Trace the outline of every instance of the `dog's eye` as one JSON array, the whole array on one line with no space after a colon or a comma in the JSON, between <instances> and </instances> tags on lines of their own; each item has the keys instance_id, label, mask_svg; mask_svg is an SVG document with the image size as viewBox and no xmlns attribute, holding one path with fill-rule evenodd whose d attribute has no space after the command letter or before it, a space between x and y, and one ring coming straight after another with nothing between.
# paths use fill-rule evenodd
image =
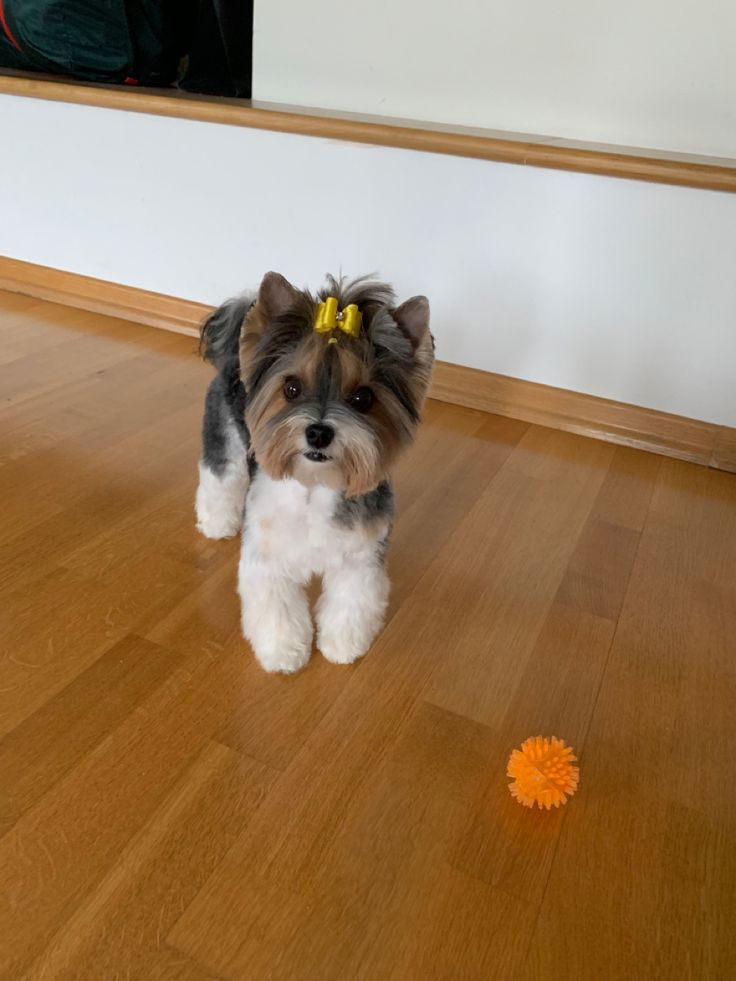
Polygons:
<instances>
[{"instance_id":1,"label":"dog's eye","mask_svg":"<svg viewBox=\"0 0 736 981\"><path fill-rule=\"evenodd\" d=\"M298 398L302 393L302 385L299 379L295 377L291 377L286 379L283 390L284 397L288 401L292 401Z\"/></svg>"},{"instance_id":2,"label":"dog's eye","mask_svg":"<svg viewBox=\"0 0 736 981\"><path fill-rule=\"evenodd\" d=\"M358 412L365 413L369 411L373 405L374 401L374 392L369 388L364 386L357 389L347 400L349 405Z\"/></svg>"}]
</instances>

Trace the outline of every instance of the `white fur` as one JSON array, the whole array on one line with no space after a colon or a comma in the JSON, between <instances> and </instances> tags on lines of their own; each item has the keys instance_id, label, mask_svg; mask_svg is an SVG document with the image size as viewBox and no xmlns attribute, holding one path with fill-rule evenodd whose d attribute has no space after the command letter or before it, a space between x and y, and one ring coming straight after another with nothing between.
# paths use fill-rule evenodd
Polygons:
<instances>
[{"instance_id":1,"label":"white fur","mask_svg":"<svg viewBox=\"0 0 736 981\"><path fill-rule=\"evenodd\" d=\"M199 464L199 481L195 504L198 530L208 538L219 539L234 537L240 530L242 526L246 494L249 482L246 449L234 425L229 422L227 430L227 462L222 473L218 475L201 460Z\"/></svg>"},{"instance_id":2,"label":"white fur","mask_svg":"<svg viewBox=\"0 0 736 981\"><path fill-rule=\"evenodd\" d=\"M368 649L382 626L389 594L389 582L383 567L375 562L346 561L336 568L324 572L323 589L317 608L318 646L325 658L334 663L348 664L361 657Z\"/></svg>"},{"instance_id":3,"label":"white fur","mask_svg":"<svg viewBox=\"0 0 736 981\"><path fill-rule=\"evenodd\" d=\"M317 608L318 643L324 656L335 663L351 663L366 652L382 625L390 586L380 557L379 544L388 532L387 522L379 521L369 528L362 524L348 530L333 520L340 493L321 485L308 487L292 479L274 481L260 470L251 484L248 495L239 576L243 632L252 645L260 663L267 671L294 672L306 664L311 653L313 630L304 589L314 574L323 575L323 592Z\"/></svg>"}]
</instances>

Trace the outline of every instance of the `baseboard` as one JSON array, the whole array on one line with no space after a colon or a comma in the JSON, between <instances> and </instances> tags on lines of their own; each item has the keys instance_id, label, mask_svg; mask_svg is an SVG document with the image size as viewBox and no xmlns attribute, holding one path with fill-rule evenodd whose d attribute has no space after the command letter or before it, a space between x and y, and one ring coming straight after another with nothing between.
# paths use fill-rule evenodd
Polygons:
<instances>
[{"instance_id":1,"label":"baseboard","mask_svg":"<svg viewBox=\"0 0 736 981\"><path fill-rule=\"evenodd\" d=\"M714 450L709 465L714 468L734 473L736 473L736 428L724 426L721 426L716 436Z\"/></svg>"},{"instance_id":2,"label":"baseboard","mask_svg":"<svg viewBox=\"0 0 736 981\"><path fill-rule=\"evenodd\" d=\"M462 366L439 362L436 367L431 395L435 399L661 454L736 473L736 428L723 426ZM198 334L198 325L212 308L206 305L153 292L7 258L0 256L0 289L15 292L77 308L194 336Z\"/></svg>"},{"instance_id":3,"label":"baseboard","mask_svg":"<svg viewBox=\"0 0 736 981\"><path fill-rule=\"evenodd\" d=\"M198 333L197 326L211 308L206 305L158 293L0 256L0 289L18 293L81 309L194 336Z\"/></svg>"},{"instance_id":4,"label":"baseboard","mask_svg":"<svg viewBox=\"0 0 736 981\"><path fill-rule=\"evenodd\" d=\"M736 473L736 429L594 396L456 365L444 363L437 367L432 395L437 399L549 427L638 448Z\"/></svg>"}]
</instances>

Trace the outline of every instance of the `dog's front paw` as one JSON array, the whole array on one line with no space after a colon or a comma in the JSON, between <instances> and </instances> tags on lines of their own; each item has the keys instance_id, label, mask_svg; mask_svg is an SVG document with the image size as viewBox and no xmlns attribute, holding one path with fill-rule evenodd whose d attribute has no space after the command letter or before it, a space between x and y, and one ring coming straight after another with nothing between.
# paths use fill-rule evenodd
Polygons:
<instances>
[{"instance_id":1,"label":"dog's front paw","mask_svg":"<svg viewBox=\"0 0 736 981\"><path fill-rule=\"evenodd\" d=\"M198 531L206 537L210 539L218 540L232 538L239 534L241 527L241 522L239 518L221 514L206 514L204 515L199 515L196 526Z\"/></svg>"},{"instance_id":2,"label":"dog's front paw","mask_svg":"<svg viewBox=\"0 0 736 981\"><path fill-rule=\"evenodd\" d=\"M373 632L368 634L364 631L354 629L349 624L345 624L343 628L336 629L323 626L320 630L317 643L320 651L327 660L336 664L350 664L362 657L368 650L374 638Z\"/></svg>"},{"instance_id":3,"label":"dog's front paw","mask_svg":"<svg viewBox=\"0 0 736 981\"><path fill-rule=\"evenodd\" d=\"M311 641L295 641L294 638L280 640L274 639L253 646L257 659L266 672L275 673L293 674L305 666L311 656Z\"/></svg>"},{"instance_id":4,"label":"dog's front paw","mask_svg":"<svg viewBox=\"0 0 736 981\"><path fill-rule=\"evenodd\" d=\"M266 567L251 565L242 559L239 575L239 590L242 602L242 627L244 637L249 640L259 663L267 672L292 674L304 667L312 653L313 626L304 589L300 583L275 575Z\"/></svg>"},{"instance_id":5,"label":"dog's front paw","mask_svg":"<svg viewBox=\"0 0 736 981\"><path fill-rule=\"evenodd\" d=\"M326 580L325 587L317 607L318 646L325 659L336 664L351 664L366 654L383 626L389 591L389 583L383 569L358 567L346 576L340 572ZM346 582L350 588L346 591Z\"/></svg>"},{"instance_id":6,"label":"dog's front paw","mask_svg":"<svg viewBox=\"0 0 736 981\"><path fill-rule=\"evenodd\" d=\"M195 509L197 520L197 529L206 537L212 539L221 539L234 537L238 534L242 526L248 478L243 449L242 459L231 461L226 464L222 473L215 473L205 462L200 462L199 469L200 478L195 500Z\"/></svg>"}]
</instances>

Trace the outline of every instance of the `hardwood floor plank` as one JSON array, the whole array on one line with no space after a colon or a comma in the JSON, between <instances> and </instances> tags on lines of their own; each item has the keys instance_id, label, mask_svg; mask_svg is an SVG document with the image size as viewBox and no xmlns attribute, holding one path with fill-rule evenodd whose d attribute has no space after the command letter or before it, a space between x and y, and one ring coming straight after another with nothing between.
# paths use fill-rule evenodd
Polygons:
<instances>
[{"instance_id":1,"label":"hardwood floor plank","mask_svg":"<svg viewBox=\"0 0 736 981\"><path fill-rule=\"evenodd\" d=\"M427 609L415 608L394 618L373 649L370 657L348 669L348 681L330 710L290 762L283 780L274 788L255 817L247 837L234 848L218 873L218 883L213 888L218 905L237 906L237 894L244 875L269 875L299 890L303 880L309 881L320 862L325 843L339 827L352 798L372 777L373 770L398 738L419 699L425 679L432 669L433 652L430 637L437 638L443 647L453 629L449 624L439 628L428 622ZM306 670L319 670L311 665Z\"/></svg>"},{"instance_id":2,"label":"hardwood floor plank","mask_svg":"<svg viewBox=\"0 0 736 981\"><path fill-rule=\"evenodd\" d=\"M551 812L522 809L509 793L506 767L510 751L532 735L557 735L569 742L579 755L583 753L588 725L613 635L613 625L608 621L555 604L546 620L525 670L520 677L518 689L509 706L488 764L488 778L478 794L452 858L452 867L537 908L543 896L560 833L567 816L567 807Z\"/></svg>"},{"instance_id":3,"label":"hardwood floor plank","mask_svg":"<svg viewBox=\"0 0 736 981\"><path fill-rule=\"evenodd\" d=\"M620 446L615 449L612 462L595 504L595 516L598 520L620 527L642 532L649 510L656 480L663 459L647 452Z\"/></svg>"},{"instance_id":4,"label":"hardwood floor plank","mask_svg":"<svg viewBox=\"0 0 736 981\"><path fill-rule=\"evenodd\" d=\"M157 981L224 981L223 977L208 970L169 946L165 945L150 953L145 963L146 976ZM126 981L137 981L141 974L130 975ZM127 976L118 975L122 980Z\"/></svg>"},{"instance_id":5,"label":"hardwood floor plank","mask_svg":"<svg viewBox=\"0 0 736 981\"><path fill-rule=\"evenodd\" d=\"M122 553L157 549L173 559L207 568L207 557L214 558L215 546L196 536L190 518L193 511L195 475L192 471L193 440L151 455L147 449L136 451L143 461L132 476L116 464L109 465L110 457L103 452L96 454L88 448L78 455L71 456L69 447L46 453L43 467L33 466L34 454L23 461L28 479L17 479L7 519L0 534L0 582L13 588L39 579L39 572L48 572L60 564L94 576L106 569ZM190 527L185 549L180 536L167 534L185 523ZM21 491L29 482L38 488L37 494L30 498ZM59 488L59 476L63 474L70 481ZM169 432L175 432L177 423L173 418Z\"/></svg>"},{"instance_id":6,"label":"hardwood floor plank","mask_svg":"<svg viewBox=\"0 0 736 981\"><path fill-rule=\"evenodd\" d=\"M62 387L60 391L43 398L29 398L23 404L3 409L0 431L0 460L2 480L7 480L32 453L43 459L43 451L75 449L90 454L106 449L117 440L133 435L142 428L193 402L195 394L190 390L191 366L188 362L131 353L110 366ZM155 408L150 401L152 390L156 391Z\"/></svg>"},{"instance_id":7,"label":"hardwood floor plank","mask_svg":"<svg viewBox=\"0 0 736 981\"><path fill-rule=\"evenodd\" d=\"M4 789L0 804L0 837L69 770L116 728L139 703L151 687L156 685L182 662L182 658L139 637L126 635L86 669L74 677L70 683L0 741L0 785Z\"/></svg>"},{"instance_id":8,"label":"hardwood floor plank","mask_svg":"<svg viewBox=\"0 0 736 981\"><path fill-rule=\"evenodd\" d=\"M18 293L0 290L0 312L2 316L0 323L0 330L7 322L7 317L18 311L24 311L34 307L38 307L45 304L35 298Z\"/></svg>"},{"instance_id":9,"label":"hardwood floor plank","mask_svg":"<svg viewBox=\"0 0 736 981\"><path fill-rule=\"evenodd\" d=\"M64 510L80 503L92 492L99 494L102 490L109 505L112 492L123 496L143 487L150 493L165 486L170 487L170 476L174 462L184 463L184 454L189 447L189 459L196 458L198 439L194 425L195 415L193 408L188 407L173 415L188 423L188 434L179 445L171 446L171 434L177 420L171 416L112 444L98 453L56 447L46 453L42 462L30 458L26 465L8 471L2 489L7 501L7 513L0 531L0 542L4 544L17 540L42 521L62 514ZM145 464L131 471L130 461L146 459ZM34 495L22 494L22 488L31 485L35 488Z\"/></svg>"},{"instance_id":10,"label":"hardwood floor plank","mask_svg":"<svg viewBox=\"0 0 736 981\"><path fill-rule=\"evenodd\" d=\"M661 460L649 454L619 446L614 453L609 468L561 582L556 597L557 603L616 622L626 593L643 526L650 504Z\"/></svg>"},{"instance_id":11,"label":"hardwood floor plank","mask_svg":"<svg viewBox=\"0 0 736 981\"><path fill-rule=\"evenodd\" d=\"M160 683L103 742L89 753L16 822L15 826L0 842L0 874L10 902L0 908L0 940L11 945L2 956L12 965L11 976L28 967L115 863L123 850L160 806L185 771L201 753L223 713L237 698L241 658L229 658L188 660ZM157 738L150 739L151 720L156 720Z\"/></svg>"},{"instance_id":12,"label":"hardwood floor plank","mask_svg":"<svg viewBox=\"0 0 736 981\"><path fill-rule=\"evenodd\" d=\"M431 563L437 553L457 531L471 509L529 428L527 424L500 417L483 418L458 446L458 429L443 430L442 426L428 427L433 449L439 450L438 459L427 468L433 479L427 480L427 471L412 471L422 477L421 488L410 494L399 474L397 494L401 519L397 526L389 557L389 565L392 581L391 608L397 610Z\"/></svg>"},{"instance_id":13,"label":"hardwood floor plank","mask_svg":"<svg viewBox=\"0 0 736 981\"><path fill-rule=\"evenodd\" d=\"M236 574L239 542L218 543L220 551L224 553L222 562L216 565L211 572L197 581L196 588L177 597L149 627L145 635L155 642L189 656L213 657L225 652L240 656L244 670L251 659L241 631L238 598L236 591Z\"/></svg>"},{"instance_id":14,"label":"hardwood floor plank","mask_svg":"<svg viewBox=\"0 0 736 981\"><path fill-rule=\"evenodd\" d=\"M373 766L370 779L357 783L343 804L340 825L323 829L313 845L314 855L299 874L277 879L262 868L257 889L236 895L223 889L223 882L252 881L252 874L238 876L231 867L232 853L168 938L199 962L230 977L347 977L365 979L391 976L399 962L416 962L422 950L423 925L431 908L438 877L462 878L445 866L479 782L486 779L488 750L495 735L485 727L424 703L416 704L391 750ZM496 932L484 934L477 919L470 925L477 960L490 959L492 941L514 945L519 923L508 916L496 925ZM529 913L507 897L501 899L489 890L482 899L490 910L512 907L529 923ZM265 923L258 896L268 890L268 907L283 910L275 924ZM273 960L263 960L259 936L273 929ZM458 928L469 929L463 918L473 909L469 903L456 920ZM519 948L502 961L506 965L521 955ZM214 922L220 923L217 942L212 944ZM408 978L426 976L415 969L407 972ZM470 892L483 893L486 888L476 884ZM412 946L413 934L419 939L419 947Z\"/></svg>"},{"instance_id":15,"label":"hardwood floor plank","mask_svg":"<svg viewBox=\"0 0 736 981\"><path fill-rule=\"evenodd\" d=\"M2 651L4 702L0 707L0 733L6 734L69 684L71 680L127 634L133 632L144 634L149 624L155 623L176 598L191 593L201 577L198 572L166 557L140 559L134 555L120 559L114 574L102 580L95 580L58 567L39 579L31 589L21 586L6 593L3 611L11 630L4 632Z\"/></svg>"},{"instance_id":16,"label":"hardwood floor plank","mask_svg":"<svg viewBox=\"0 0 736 981\"><path fill-rule=\"evenodd\" d=\"M52 394L65 386L94 372L108 368L129 352L130 326L124 321L108 320L70 308L61 308L54 315L54 326L67 322L73 324L75 331L63 344L47 347L41 343L17 359L0 366L0 388L6 401L16 404L29 398ZM149 351L167 351L171 346L171 340L161 332L150 332L153 336L143 339L143 343ZM89 334L80 336L75 330L85 322L93 328ZM29 378L33 378L33 387L29 386ZM61 358L65 366L60 372Z\"/></svg>"},{"instance_id":17,"label":"hardwood floor plank","mask_svg":"<svg viewBox=\"0 0 736 981\"><path fill-rule=\"evenodd\" d=\"M663 460L585 747L581 786L574 808L569 808L544 899L530 959L531 976L547 977L553 965L565 962L575 977L595 972L614 979L651 974L657 977L731 977L736 970L736 948L732 943L730 925L736 869L736 826L733 821L733 778L736 774L736 728L733 723L736 671L733 658L736 629L736 592L733 587L736 552L736 484L730 476Z\"/></svg>"},{"instance_id":18,"label":"hardwood floor plank","mask_svg":"<svg viewBox=\"0 0 736 981\"><path fill-rule=\"evenodd\" d=\"M462 648L456 651L463 669L458 671L458 659L447 659L434 676L428 697L438 705L494 726L503 718L540 631L612 458L613 449L570 435L532 428L521 441L454 536L452 543L433 564L417 588L417 599L436 604L441 596L443 615L463 624Z\"/></svg>"},{"instance_id":19,"label":"hardwood floor plank","mask_svg":"<svg viewBox=\"0 0 736 981\"><path fill-rule=\"evenodd\" d=\"M557 602L585 613L615 622L619 614L639 542L640 534L634 530L596 520L588 523L565 572L556 596ZM598 560L602 554L606 554L606 563L602 568Z\"/></svg>"},{"instance_id":20,"label":"hardwood floor plank","mask_svg":"<svg viewBox=\"0 0 736 981\"><path fill-rule=\"evenodd\" d=\"M237 705L216 732L216 738L225 744L279 770L285 770L312 733L318 728L351 677L347 672L337 673L319 654L315 654L296 685L291 685L288 678L271 679L254 664L246 644L239 637L233 642L242 649L243 669L243 691Z\"/></svg>"},{"instance_id":21,"label":"hardwood floor plank","mask_svg":"<svg viewBox=\"0 0 736 981\"><path fill-rule=\"evenodd\" d=\"M472 818L453 859L453 866L538 907L543 895L566 813L565 808L554 814L524 813L510 796L504 774L509 751L534 734L562 736L583 757L586 738L615 631L615 627L637 553L643 517L650 504L659 462L656 458L625 448L617 448L572 552L551 607L539 633L500 728L503 735L490 771L497 777L488 782L475 805ZM611 507L622 493L627 506ZM623 520L624 524L613 524L612 518Z\"/></svg>"},{"instance_id":22,"label":"hardwood floor plank","mask_svg":"<svg viewBox=\"0 0 736 981\"><path fill-rule=\"evenodd\" d=\"M164 938L248 822L275 775L266 768L216 743L208 743L142 828L128 844L105 877L65 923L39 959L30 967L27 977L98 981L102 978L136 978L144 975L167 947Z\"/></svg>"},{"instance_id":23,"label":"hardwood floor plank","mask_svg":"<svg viewBox=\"0 0 736 981\"><path fill-rule=\"evenodd\" d=\"M460 977L469 981L505 981L512 978L519 978L527 953L528 936L534 920L533 909L499 890L493 890L477 880L445 866L435 876L422 897L417 899L421 904L415 930L407 934L389 977L392 981L407 979L414 981L445 981Z\"/></svg>"}]
</instances>

